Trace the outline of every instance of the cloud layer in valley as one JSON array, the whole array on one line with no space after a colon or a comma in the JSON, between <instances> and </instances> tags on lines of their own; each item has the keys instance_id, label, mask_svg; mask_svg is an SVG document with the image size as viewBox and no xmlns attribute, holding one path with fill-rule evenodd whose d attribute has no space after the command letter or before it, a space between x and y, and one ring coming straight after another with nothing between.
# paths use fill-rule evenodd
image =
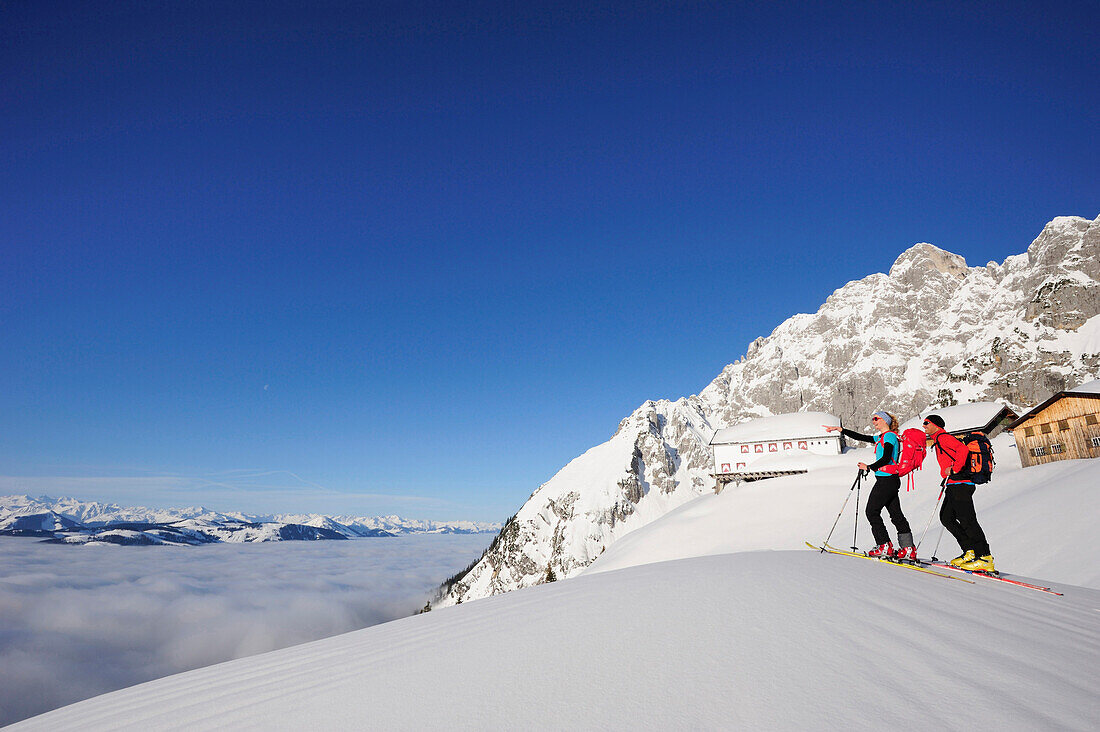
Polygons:
<instances>
[{"instance_id":1,"label":"cloud layer in valley","mask_svg":"<svg viewBox=\"0 0 1100 732\"><path fill-rule=\"evenodd\" d=\"M347 541L222 545L187 548L47 545L31 539L0 538L0 726L85 698L162 676L362 628L414 613L442 581L477 557L493 537L482 535L428 535Z\"/></svg>"}]
</instances>

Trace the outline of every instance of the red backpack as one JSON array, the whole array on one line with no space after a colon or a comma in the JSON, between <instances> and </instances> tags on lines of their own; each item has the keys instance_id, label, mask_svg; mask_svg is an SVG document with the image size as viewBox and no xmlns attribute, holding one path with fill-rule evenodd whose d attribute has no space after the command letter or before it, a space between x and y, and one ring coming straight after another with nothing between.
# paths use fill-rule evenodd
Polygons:
<instances>
[{"instance_id":1,"label":"red backpack","mask_svg":"<svg viewBox=\"0 0 1100 732\"><path fill-rule=\"evenodd\" d=\"M900 476L909 476L907 483L907 491L913 489L914 483L912 472L921 468L926 454L926 435L920 428L911 428L904 431L901 436L901 444L900 455L892 465L884 466L881 471Z\"/></svg>"}]
</instances>

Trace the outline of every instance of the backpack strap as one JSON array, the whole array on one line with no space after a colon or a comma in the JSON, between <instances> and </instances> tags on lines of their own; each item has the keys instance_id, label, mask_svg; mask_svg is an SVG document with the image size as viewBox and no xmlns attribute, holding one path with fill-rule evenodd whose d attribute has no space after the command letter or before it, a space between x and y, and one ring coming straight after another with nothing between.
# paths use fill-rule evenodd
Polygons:
<instances>
[{"instance_id":1,"label":"backpack strap","mask_svg":"<svg viewBox=\"0 0 1100 732\"><path fill-rule=\"evenodd\" d=\"M938 433L934 441L934 445L938 452L947 452L952 459L952 460L956 459L955 453L942 447L940 443L940 437L945 434L949 434L945 431L940 431L942 432Z\"/></svg>"}]
</instances>

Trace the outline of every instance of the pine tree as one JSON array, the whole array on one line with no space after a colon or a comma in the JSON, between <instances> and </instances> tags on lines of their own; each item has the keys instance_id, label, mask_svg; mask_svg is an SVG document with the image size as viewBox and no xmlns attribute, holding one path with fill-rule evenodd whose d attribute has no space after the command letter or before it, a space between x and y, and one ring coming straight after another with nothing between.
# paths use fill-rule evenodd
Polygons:
<instances>
[{"instance_id":1,"label":"pine tree","mask_svg":"<svg viewBox=\"0 0 1100 732\"><path fill-rule=\"evenodd\" d=\"M556 576L552 568L552 566L548 565L546 574L544 580L545 583L554 582L557 580Z\"/></svg>"}]
</instances>

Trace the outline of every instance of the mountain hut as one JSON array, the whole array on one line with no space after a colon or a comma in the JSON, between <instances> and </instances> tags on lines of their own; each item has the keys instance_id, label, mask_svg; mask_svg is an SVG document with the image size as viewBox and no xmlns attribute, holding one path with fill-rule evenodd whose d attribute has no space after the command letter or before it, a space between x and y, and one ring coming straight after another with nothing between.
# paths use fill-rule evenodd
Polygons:
<instances>
[{"instance_id":1,"label":"mountain hut","mask_svg":"<svg viewBox=\"0 0 1100 732\"><path fill-rule=\"evenodd\" d=\"M1100 457L1100 380L1095 380L1069 390L1058 392L1009 425L1014 434L1022 465L1026 467L1061 460Z\"/></svg>"},{"instance_id":2,"label":"mountain hut","mask_svg":"<svg viewBox=\"0 0 1100 732\"><path fill-rule=\"evenodd\" d=\"M826 432L822 425L841 425L838 417L824 412L802 412L753 419L737 425L716 431L710 442L714 455L715 492L719 492L730 482L749 481L808 472L809 455L838 455L844 450L844 440L839 432Z\"/></svg>"}]
</instances>

